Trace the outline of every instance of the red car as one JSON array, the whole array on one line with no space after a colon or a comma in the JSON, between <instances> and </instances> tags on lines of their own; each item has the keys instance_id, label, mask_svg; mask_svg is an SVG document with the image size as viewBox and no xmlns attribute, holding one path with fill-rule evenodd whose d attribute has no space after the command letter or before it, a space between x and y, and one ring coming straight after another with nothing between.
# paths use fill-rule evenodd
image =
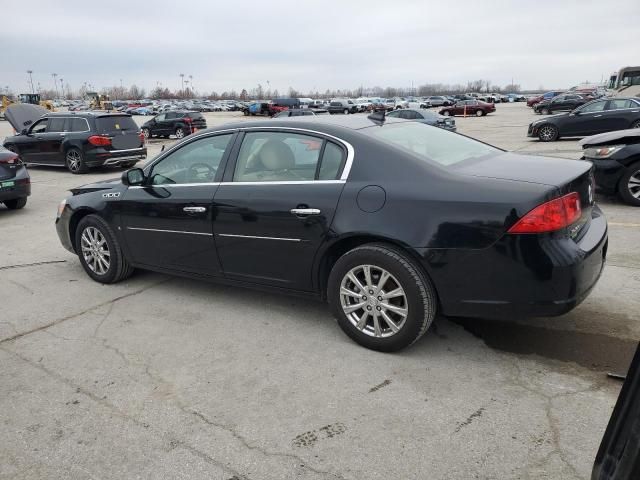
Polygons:
<instances>
[{"instance_id":1,"label":"red car","mask_svg":"<svg viewBox=\"0 0 640 480\"><path fill-rule=\"evenodd\" d=\"M494 103L488 103L476 100L464 100L458 102L452 106L445 107L440 110L439 114L447 116L464 115L468 115L483 116L489 113L495 112L496 108Z\"/></svg>"}]
</instances>

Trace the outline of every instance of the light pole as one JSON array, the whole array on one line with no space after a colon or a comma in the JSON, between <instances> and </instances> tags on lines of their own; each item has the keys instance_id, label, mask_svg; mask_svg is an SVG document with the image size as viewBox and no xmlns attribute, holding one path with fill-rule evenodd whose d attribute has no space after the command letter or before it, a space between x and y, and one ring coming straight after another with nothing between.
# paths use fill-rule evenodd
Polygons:
<instances>
[{"instance_id":1,"label":"light pole","mask_svg":"<svg viewBox=\"0 0 640 480\"><path fill-rule=\"evenodd\" d=\"M52 76L54 81L54 85L56 93L56 97L60 96L59 95L58 91L57 78L58 73L53 73L51 74Z\"/></svg>"},{"instance_id":2,"label":"light pole","mask_svg":"<svg viewBox=\"0 0 640 480\"><path fill-rule=\"evenodd\" d=\"M27 72L29 75L31 89L31 93L35 93L34 88L32 77L33 70L27 70Z\"/></svg>"},{"instance_id":3,"label":"light pole","mask_svg":"<svg viewBox=\"0 0 640 480\"><path fill-rule=\"evenodd\" d=\"M184 73L180 73L179 75L181 78L181 88L182 94L184 97Z\"/></svg>"},{"instance_id":4,"label":"light pole","mask_svg":"<svg viewBox=\"0 0 640 480\"><path fill-rule=\"evenodd\" d=\"M192 78L193 80L193 75L190 74L189 77L191 85L192 92L194 89L193 82Z\"/></svg>"},{"instance_id":5,"label":"light pole","mask_svg":"<svg viewBox=\"0 0 640 480\"><path fill-rule=\"evenodd\" d=\"M186 90L184 90L184 95L186 98L187 94L187 91L189 87L188 88L189 82L189 80L186 80L185 79L184 84L188 85L186 86ZM189 96L190 98L190 95Z\"/></svg>"},{"instance_id":6,"label":"light pole","mask_svg":"<svg viewBox=\"0 0 640 480\"><path fill-rule=\"evenodd\" d=\"M65 95L64 90L63 78L60 78L60 84L62 97L64 100Z\"/></svg>"}]
</instances>

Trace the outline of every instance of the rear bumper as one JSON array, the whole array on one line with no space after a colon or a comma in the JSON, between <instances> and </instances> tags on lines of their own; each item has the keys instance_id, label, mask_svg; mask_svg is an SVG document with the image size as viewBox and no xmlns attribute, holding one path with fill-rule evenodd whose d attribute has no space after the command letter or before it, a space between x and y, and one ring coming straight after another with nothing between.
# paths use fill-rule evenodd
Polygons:
<instances>
[{"instance_id":1,"label":"rear bumper","mask_svg":"<svg viewBox=\"0 0 640 480\"><path fill-rule=\"evenodd\" d=\"M453 316L508 319L516 319L524 317L557 316L569 312L586 298L598 281L605 263L608 243L607 222L599 208L594 206L589 228L577 243L564 232L541 235L506 235L490 248L482 250L448 250L444 252L422 252L423 258L438 259L426 262L425 266L431 275L439 295L443 315Z\"/></svg>"},{"instance_id":2,"label":"rear bumper","mask_svg":"<svg viewBox=\"0 0 640 480\"><path fill-rule=\"evenodd\" d=\"M145 159L147 155L147 150L145 146L141 148L139 148L120 150L106 150L102 148L98 148L85 152L85 162L88 167L96 167L106 165L117 165Z\"/></svg>"},{"instance_id":3,"label":"rear bumper","mask_svg":"<svg viewBox=\"0 0 640 480\"><path fill-rule=\"evenodd\" d=\"M20 167L15 176L11 178L0 180L0 202L7 200L11 200L19 198L28 197L31 193L31 185L29 176L25 167Z\"/></svg>"}]
</instances>

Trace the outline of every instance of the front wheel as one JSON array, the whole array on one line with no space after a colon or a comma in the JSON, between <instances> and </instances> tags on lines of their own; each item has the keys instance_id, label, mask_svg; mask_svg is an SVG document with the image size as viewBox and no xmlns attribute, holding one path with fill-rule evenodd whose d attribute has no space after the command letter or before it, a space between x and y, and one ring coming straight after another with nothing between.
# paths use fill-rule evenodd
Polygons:
<instances>
[{"instance_id":1,"label":"front wheel","mask_svg":"<svg viewBox=\"0 0 640 480\"><path fill-rule=\"evenodd\" d=\"M133 268L124 257L121 248L115 235L108 223L99 216L91 214L86 216L80 220L75 233L75 240L76 252L85 271L95 281L106 284L119 282L132 274Z\"/></svg>"},{"instance_id":2,"label":"front wheel","mask_svg":"<svg viewBox=\"0 0 640 480\"><path fill-rule=\"evenodd\" d=\"M547 142L554 141L558 139L559 135L558 128L553 125L547 124L540 127L538 134L540 141Z\"/></svg>"},{"instance_id":3,"label":"front wheel","mask_svg":"<svg viewBox=\"0 0 640 480\"><path fill-rule=\"evenodd\" d=\"M347 114L349 114L349 110L348 109L344 109L343 113L346 115Z\"/></svg>"},{"instance_id":4,"label":"front wheel","mask_svg":"<svg viewBox=\"0 0 640 480\"><path fill-rule=\"evenodd\" d=\"M447 116L451 116L451 112L447 110L446 110L442 112L442 115Z\"/></svg>"},{"instance_id":5,"label":"front wheel","mask_svg":"<svg viewBox=\"0 0 640 480\"><path fill-rule=\"evenodd\" d=\"M640 206L640 163L635 163L627 168L620 180L618 188L618 192L621 199L626 203L635 206Z\"/></svg>"},{"instance_id":6,"label":"front wheel","mask_svg":"<svg viewBox=\"0 0 640 480\"><path fill-rule=\"evenodd\" d=\"M550 114L550 110L548 108L544 108L542 109L541 110L541 114L546 115Z\"/></svg>"},{"instance_id":7,"label":"front wheel","mask_svg":"<svg viewBox=\"0 0 640 480\"><path fill-rule=\"evenodd\" d=\"M435 291L429 279L404 253L384 244L367 244L345 253L334 265L329 276L327 295L332 311L343 331L356 342L370 349L389 352L400 350L417 341L428 329L436 315L437 302Z\"/></svg>"},{"instance_id":8,"label":"front wheel","mask_svg":"<svg viewBox=\"0 0 640 480\"><path fill-rule=\"evenodd\" d=\"M82 174L87 172L88 168L84 162L83 154L79 149L75 148L70 148L67 152L65 156L65 163L68 170L73 174Z\"/></svg>"},{"instance_id":9,"label":"front wheel","mask_svg":"<svg viewBox=\"0 0 640 480\"><path fill-rule=\"evenodd\" d=\"M7 208L12 210L21 209L26 205L27 201L27 197L22 197L16 199L6 200L3 202Z\"/></svg>"}]
</instances>

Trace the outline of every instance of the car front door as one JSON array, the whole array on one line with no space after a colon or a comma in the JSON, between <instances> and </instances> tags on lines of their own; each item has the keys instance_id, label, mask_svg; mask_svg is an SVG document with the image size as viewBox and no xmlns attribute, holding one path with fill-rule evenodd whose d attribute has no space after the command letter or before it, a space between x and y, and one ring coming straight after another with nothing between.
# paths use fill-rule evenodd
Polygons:
<instances>
[{"instance_id":1,"label":"car front door","mask_svg":"<svg viewBox=\"0 0 640 480\"><path fill-rule=\"evenodd\" d=\"M576 109L567 116L563 117L565 124L561 129L561 135L570 136L585 136L597 132L599 127L602 123L603 116L606 100L589 103Z\"/></svg>"},{"instance_id":2,"label":"car front door","mask_svg":"<svg viewBox=\"0 0 640 480\"><path fill-rule=\"evenodd\" d=\"M165 132L165 128L163 124L166 114L162 113L155 116L150 122L149 128L150 134L155 135L162 135L166 134Z\"/></svg>"},{"instance_id":3,"label":"car front door","mask_svg":"<svg viewBox=\"0 0 640 480\"><path fill-rule=\"evenodd\" d=\"M212 222L215 214L212 208L213 198L222 176L222 170L234 139L234 132L224 132L197 138L170 151L145 169L146 182L140 186L130 186L118 204L127 249L134 263L171 270L214 276L222 275L212 232Z\"/></svg>"},{"instance_id":4,"label":"car front door","mask_svg":"<svg viewBox=\"0 0 640 480\"><path fill-rule=\"evenodd\" d=\"M322 242L326 240L345 181L343 171L347 162L347 145L313 132L255 129L249 129L244 133L235 164L230 163L225 172L225 180L216 193L214 201L215 212L214 233L220 260L226 277L247 282L288 288L303 291L313 291L312 269L315 255Z\"/></svg>"},{"instance_id":5,"label":"car front door","mask_svg":"<svg viewBox=\"0 0 640 480\"><path fill-rule=\"evenodd\" d=\"M51 117L48 122L46 131L42 133L38 134L39 144L39 162L45 164L64 164L64 154L62 151L62 143L65 137L67 128L66 126L68 122L66 118L62 117Z\"/></svg>"},{"instance_id":6,"label":"car front door","mask_svg":"<svg viewBox=\"0 0 640 480\"><path fill-rule=\"evenodd\" d=\"M26 135L21 135L17 137L16 147L24 162L29 163L46 163L45 157L42 153L43 140L42 137L47 131L48 118L43 118L32 125L29 129Z\"/></svg>"}]
</instances>

